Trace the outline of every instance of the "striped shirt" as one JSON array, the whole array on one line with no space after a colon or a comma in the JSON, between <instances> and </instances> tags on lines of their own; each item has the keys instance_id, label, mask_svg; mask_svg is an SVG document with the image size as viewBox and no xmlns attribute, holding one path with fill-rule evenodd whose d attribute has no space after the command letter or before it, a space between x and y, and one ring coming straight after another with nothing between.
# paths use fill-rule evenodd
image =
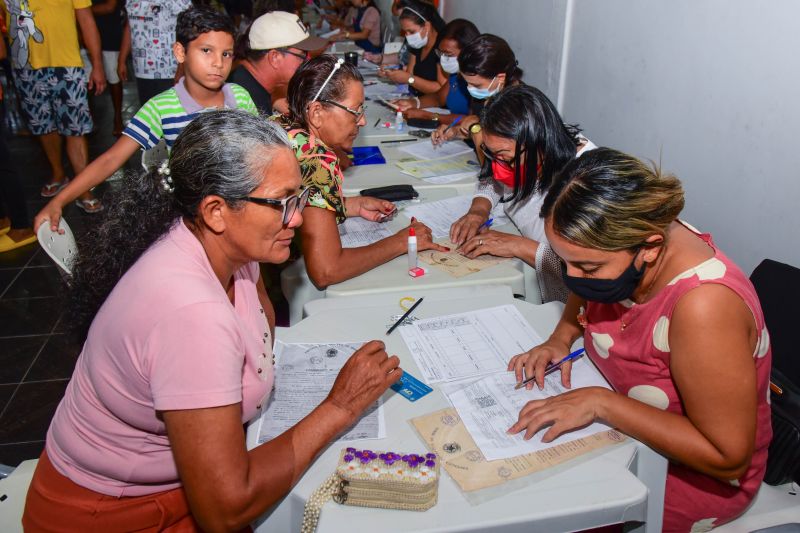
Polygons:
<instances>
[{"instance_id":1,"label":"striped shirt","mask_svg":"<svg viewBox=\"0 0 800 533\"><path fill-rule=\"evenodd\" d=\"M122 133L138 143L145 150L151 149L157 145L161 138L165 139L167 147L170 151L179 133L200 113L215 108L204 108L191 97L185 87L184 80L182 77L175 86L157 95L146 102L133 117ZM222 88L226 108L235 108L242 109L258 116L258 112L248 92L239 85L227 83Z\"/></svg>"}]
</instances>

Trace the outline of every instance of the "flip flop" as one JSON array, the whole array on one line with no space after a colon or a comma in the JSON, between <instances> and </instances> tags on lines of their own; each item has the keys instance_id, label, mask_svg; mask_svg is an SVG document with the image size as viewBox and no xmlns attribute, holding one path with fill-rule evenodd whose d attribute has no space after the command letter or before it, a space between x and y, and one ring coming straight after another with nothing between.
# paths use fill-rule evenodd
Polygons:
<instances>
[{"instance_id":1,"label":"flip flop","mask_svg":"<svg viewBox=\"0 0 800 533\"><path fill-rule=\"evenodd\" d=\"M77 206L85 212L89 214L94 214L103 211L104 207L100 201L100 200L93 198L89 200L83 200L79 199L75 202Z\"/></svg>"},{"instance_id":2,"label":"flip flop","mask_svg":"<svg viewBox=\"0 0 800 533\"><path fill-rule=\"evenodd\" d=\"M37 238L35 234L28 238L24 239L21 241L15 241L6 234L0 235L0 253L5 252L19 248L37 242Z\"/></svg>"},{"instance_id":3,"label":"flip flop","mask_svg":"<svg viewBox=\"0 0 800 533\"><path fill-rule=\"evenodd\" d=\"M40 193L41 197L50 198L56 196L60 190L62 190L68 184L69 180L65 178L61 181L45 184Z\"/></svg>"}]
</instances>

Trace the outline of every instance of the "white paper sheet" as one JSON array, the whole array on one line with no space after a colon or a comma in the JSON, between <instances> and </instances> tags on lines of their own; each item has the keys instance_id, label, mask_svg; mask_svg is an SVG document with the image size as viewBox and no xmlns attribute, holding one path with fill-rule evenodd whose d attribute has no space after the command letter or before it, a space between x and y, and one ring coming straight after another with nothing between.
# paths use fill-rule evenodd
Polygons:
<instances>
[{"instance_id":1,"label":"white paper sheet","mask_svg":"<svg viewBox=\"0 0 800 533\"><path fill-rule=\"evenodd\" d=\"M333 36L339 34L342 30L338 28L332 30L325 33L320 34L319 37L323 39L328 39Z\"/></svg>"},{"instance_id":2,"label":"white paper sheet","mask_svg":"<svg viewBox=\"0 0 800 533\"><path fill-rule=\"evenodd\" d=\"M272 439L294 426L324 400L330 391L338 372L347 360L365 342L313 344L288 344L276 341L274 351L276 359L275 374L275 386L269 401L260 418L258 437L259 444ZM338 440L343 441L362 439L377 439L386 437L385 422L382 403L380 399Z\"/></svg>"},{"instance_id":3,"label":"white paper sheet","mask_svg":"<svg viewBox=\"0 0 800 533\"><path fill-rule=\"evenodd\" d=\"M457 181L472 179L477 182L477 174L474 170L469 172L464 172L452 174L441 176L435 176L431 177L423 178L423 181L434 184L445 184Z\"/></svg>"},{"instance_id":4,"label":"white paper sheet","mask_svg":"<svg viewBox=\"0 0 800 533\"><path fill-rule=\"evenodd\" d=\"M343 248L351 248L369 245L390 236L394 234L385 223L370 221L359 217L346 218L345 222L338 226L341 242Z\"/></svg>"},{"instance_id":5,"label":"white paper sheet","mask_svg":"<svg viewBox=\"0 0 800 533\"><path fill-rule=\"evenodd\" d=\"M402 336L422 373L425 382L432 383L451 381L503 371L507 368L508 360L513 356L528 350L544 341L512 304L497 307L421 320L399 328Z\"/></svg>"},{"instance_id":6,"label":"white paper sheet","mask_svg":"<svg viewBox=\"0 0 800 533\"><path fill-rule=\"evenodd\" d=\"M487 376L464 386L454 383L443 386L442 390L456 409L470 434L487 460L504 459L545 449L610 429L604 424L594 423L584 428L566 433L549 443L540 441L549 426L539 431L528 442L523 439L524 432L516 435L509 435L507 431L518 419L519 411L529 401L547 398L568 391L561 384L561 373L556 371L546 377L544 390L540 391L536 385L531 391L523 389L515 390L516 379L512 372L503 372ZM573 364L571 379L573 389L592 386L609 387L603 378L590 363L581 358Z\"/></svg>"},{"instance_id":7,"label":"white paper sheet","mask_svg":"<svg viewBox=\"0 0 800 533\"><path fill-rule=\"evenodd\" d=\"M433 145L433 143L429 141L414 143L408 146L404 146L398 149L419 159L424 160L436 159L446 157L450 157L472 152L472 149L461 140L452 141L446 142L438 146Z\"/></svg>"},{"instance_id":8,"label":"white paper sheet","mask_svg":"<svg viewBox=\"0 0 800 533\"><path fill-rule=\"evenodd\" d=\"M468 211L473 199L471 195L462 195L441 200L407 207L403 212L408 218L415 217L430 228L434 238L443 238L448 237L451 225Z\"/></svg>"},{"instance_id":9,"label":"white paper sheet","mask_svg":"<svg viewBox=\"0 0 800 533\"><path fill-rule=\"evenodd\" d=\"M449 157L440 157L436 159L416 160L400 160L394 164L405 174L421 179L432 177L472 171L476 172L481 168L473 153L463 153L458 155Z\"/></svg>"}]
</instances>

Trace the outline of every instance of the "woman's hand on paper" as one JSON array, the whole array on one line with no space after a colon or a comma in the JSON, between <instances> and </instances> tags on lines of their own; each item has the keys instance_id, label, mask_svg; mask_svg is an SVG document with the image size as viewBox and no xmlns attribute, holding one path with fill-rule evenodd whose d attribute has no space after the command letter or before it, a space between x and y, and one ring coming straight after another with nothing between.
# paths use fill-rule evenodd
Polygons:
<instances>
[{"instance_id":1,"label":"woman's hand on paper","mask_svg":"<svg viewBox=\"0 0 800 533\"><path fill-rule=\"evenodd\" d=\"M347 412L353 420L357 419L388 387L400 379L403 373L399 366L400 361L397 356L388 356L383 342L375 340L367 343L354 353L348 360L340 371L328 396L325 401Z\"/></svg>"},{"instance_id":2,"label":"woman's hand on paper","mask_svg":"<svg viewBox=\"0 0 800 533\"><path fill-rule=\"evenodd\" d=\"M459 246L467 241L477 235L482 226L488 219L489 213L477 212L471 210L464 215L451 225L450 232L450 241Z\"/></svg>"},{"instance_id":3,"label":"woman's hand on paper","mask_svg":"<svg viewBox=\"0 0 800 533\"><path fill-rule=\"evenodd\" d=\"M438 244L433 241L432 231L429 227L413 218L412 217L410 226L399 231L396 235L401 236L404 242L407 242L410 227L414 228L417 241L417 250L421 251L430 249L442 252L449 252L450 248Z\"/></svg>"},{"instance_id":4,"label":"woman's hand on paper","mask_svg":"<svg viewBox=\"0 0 800 533\"><path fill-rule=\"evenodd\" d=\"M458 131L457 127L451 128L448 129L448 124L441 124L437 129L432 132L431 137L431 141L434 146L437 146L457 137Z\"/></svg>"},{"instance_id":5,"label":"woman's hand on paper","mask_svg":"<svg viewBox=\"0 0 800 533\"><path fill-rule=\"evenodd\" d=\"M521 410L517 422L509 428L508 434L516 434L524 431L524 439L528 440L542 428L550 426L542 438L542 442L550 442L566 432L589 425L600 417L599 412L604 396L612 391L599 387L587 387L569 391L543 400L534 400L527 403Z\"/></svg>"},{"instance_id":6,"label":"woman's hand on paper","mask_svg":"<svg viewBox=\"0 0 800 533\"><path fill-rule=\"evenodd\" d=\"M401 99L396 99L391 101L390 103L396 106L398 110L404 112L410 109L416 109L417 107L416 100L408 98Z\"/></svg>"},{"instance_id":7,"label":"woman's hand on paper","mask_svg":"<svg viewBox=\"0 0 800 533\"><path fill-rule=\"evenodd\" d=\"M348 216L358 216L367 220L381 222L390 218L396 211L396 206L392 202L373 197L363 196L346 197L346 207Z\"/></svg>"},{"instance_id":8,"label":"woman's hand on paper","mask_svg":"<svg viewBox=\"0 0 800 533\"><path fill-rule=\"evenodd\" d=\"M557 363L569 354L570 346L550 338L544 343L528 351L514 356L509 362L507 370L515 372L515 376L518 383L535 376L535 381L541 391L544 386L544 376L546 367L551 363ZM572 362L567 360L560 368L562 385L567 388L571 388L571 372ZM532 389L534 380L526 384L527 391Z\"/></svg>"},{"instance_id":9,"label":"woman's hand on paper","mask_svg":"<svg viewBox=\"0 0 800 533\"><path fill-rule=\"evenodd\" d=\"M491 230L482 230L461 245L459 249L462 254L470 259L487 254L499 257L519 257L520 253L520 249L525 243L526 239L520 236Z\"/></svg>"}]
</instances>

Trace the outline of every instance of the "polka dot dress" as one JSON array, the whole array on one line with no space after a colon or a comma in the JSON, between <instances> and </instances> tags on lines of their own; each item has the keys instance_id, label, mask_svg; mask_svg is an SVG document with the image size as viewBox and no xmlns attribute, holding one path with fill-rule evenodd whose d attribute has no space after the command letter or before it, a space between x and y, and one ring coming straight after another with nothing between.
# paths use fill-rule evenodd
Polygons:
<instances>
[{"instance_id":1,"label":"polka dot dress","mask_svg":"<svg viewBox=\"0 0 800 533\"><path fill-rule=\"evenodd\" d=\"M757 492L764 474L768 446L772 435L770 409L768 402L771 355L769 337L756 293L750 282L737 266L716 248L709 234L698 234L715 252L715 256L677 276L651 300L639 306L629 301L612 304L588 303L585 314L585 345L591 358L617 392L660 409L685 414L670 373L669 329L671 316L677 301L687 292L703 284L714 283L725 285L739 295L753 313L760 333L755 352L759 404L756 444L751 464L744 476L732 482L722 482L677 464L669 464L665 498L664 531L707 531L740 515Z\"/></svg>"}]
</instances>

